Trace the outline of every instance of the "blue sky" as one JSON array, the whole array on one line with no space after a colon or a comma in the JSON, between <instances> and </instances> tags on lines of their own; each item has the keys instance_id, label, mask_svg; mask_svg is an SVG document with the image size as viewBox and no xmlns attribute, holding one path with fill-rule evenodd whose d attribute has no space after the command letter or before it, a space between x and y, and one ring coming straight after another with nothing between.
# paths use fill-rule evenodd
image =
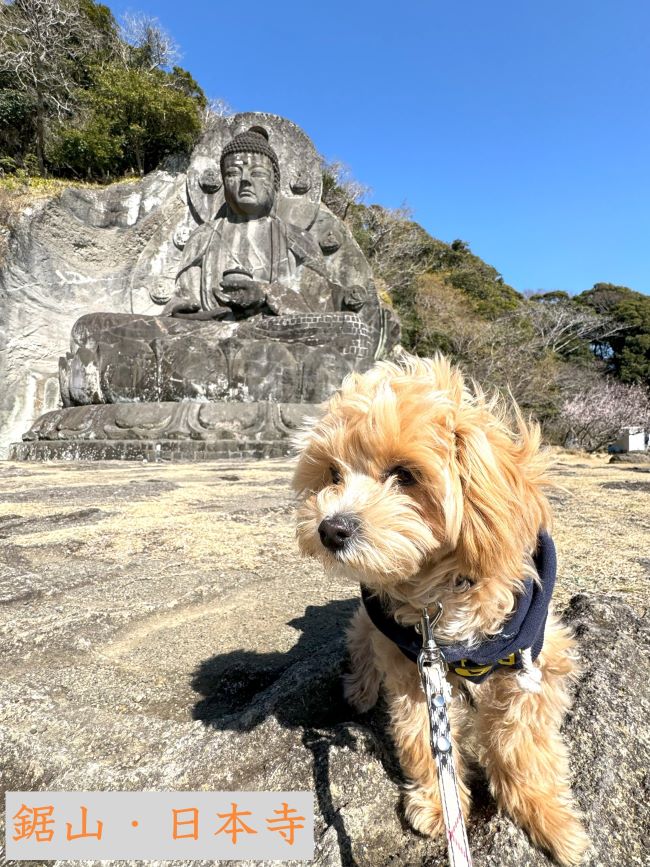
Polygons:
<instances>
[{"instance_id":1,"label":"blue sky","mask_svg":"<svg viewBox=\"0 0 650 867\"><path fill-rule=\"evenodd\" d=\"M582 291L599 281L619 283L650 293L650 4L645 0L533 0L376 2L329 0L319 3L200 0L135 0L128 3L108 1L116 17L128 10L155 15L180 44L183 61L210 97L223 97L237 111L262 110L286 116L304 128L324 157L345 161L356 178L373 189L370 199L390 208L408 204L416 220L441 240L463 239L517 289Z\"/></svg>"}]
</instances>

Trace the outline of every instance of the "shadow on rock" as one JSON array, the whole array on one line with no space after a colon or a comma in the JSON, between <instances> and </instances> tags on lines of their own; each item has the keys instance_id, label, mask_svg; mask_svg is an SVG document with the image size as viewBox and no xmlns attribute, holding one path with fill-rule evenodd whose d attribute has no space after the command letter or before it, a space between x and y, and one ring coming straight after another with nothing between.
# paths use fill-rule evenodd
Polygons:
<instances>
[{"instance_id":1,"label":"shadow on rock","mask_svg":"<svg viewBox=\"0 0 650 867\"><path fill-rule=\"evenodd\" d=\"M392 779L401 781L399 767L386 736L386 723L382 707L359 718L343 698L341 678L346 660L344 636L345 628L358 604L358 599L334 601L322 606L308 606L303 616L291 620L287 624L301 631L299 641L287 652L258 653L253 651L239 650L207 659L194 671L192 688L204 697L193 708L193 718L219 730L250 731L267 717L273 715L282 726L301 731L302 744L313 754L314 783L320 812L327 826L335 828L342 864L355 867L351 840L339 811L334 804L331 792L330 751L334 747L359 751L358 729L363 728L364 749L375 753Z\"/></svg>"},{"instance_id":2,"label":"shadow on rock","mask_svg":"<svg viewBox=\"0 0 650 867\"><path fill-rule=\"evenodd\" d=\"M194 718L218 729L248 732L271 715L282 725L296 731L313 756L313 773L319 809L327 828L322 840L328 843L322 864L347 866L444 863L443 849L410 833L401 837L394 821L373 823L371 838L366 832L366 816L358 808L359 797L372 799L381 771L373 776L367 760L370 754L380 760L387 777L397 784L403 780L390 743L384 706L362 717L356 716L343 699L340 678L345 662L344 631L357 601L344 600L310 608L290 624L302 632L296 645L286 653L231 652L205 661L195 673L194 688L203 696L194 709ZM586 817L594 848L584 867L601 867L606 864L646 864L647 840L643 830L650 826L649 800L637 795L648 788L647 753L647 716L650 633L646 618L617 597L582 593L572 598L564 619L576 633L584 669L576 686L574 708L567 716L563 733L571 753L574 793ZM520 867L551 863L510 820L498 814L481 772L472 779L473 819L468 829L477 867ZM624 745L611 731L626 732ZM612 805L625 804L625 810L612 809Z\"/></svg>"}]
</instances>

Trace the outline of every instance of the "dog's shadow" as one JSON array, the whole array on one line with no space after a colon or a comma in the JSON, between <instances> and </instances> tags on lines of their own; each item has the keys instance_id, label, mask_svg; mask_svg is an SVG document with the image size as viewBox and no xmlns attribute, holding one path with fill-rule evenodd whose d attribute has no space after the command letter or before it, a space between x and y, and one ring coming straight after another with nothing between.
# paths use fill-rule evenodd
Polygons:
<instances>
[{"instance_id":1,"label":"dog's shadow","mask_svg":"<svg viewBox=\"0 0 650 867\"><path fill-rule=\"evenodd\" d=\"M330 753L333 746L358 751L358 729L363 729L364 751L371 749L381 762L388 777L399 786L404 780L388 731L387 715L382 700L370 713L359 715L345 701L342 689L342 677L347 665L344 637L345 628L358 604L356 598L331 602L320 606L308 606L303 616L291 620L287 624L300 631L299 639L288 652L259 652L241 649L206 659L198 667L192 676L192 688L202 697L193 708L192 717L215 729L249 732L271 715L284 727L300 731L303 745L312 753L314 786L320 812L326 824L335 829L342 865L356 867L351 841L339 810L335 805L331 794ZM251 623L251 644L254 644L254 619ZM408 827L401 815L402 826Z\"/></svg>"},{"instance_id":2,"label":"dog's shadow","mask_svg":"<svg viewBox=\"0 0 650 867\"><path fill-rule=\"evenodd\" d=\"M214 656L202 662L192 676L192 688L203 697L193 707L192 717L218 730L251 731L271 714L283 727L300 731L302 743L312 753L314 786L320 812L327 825L335 828L342 864L355 866L351 842L341 815L331 796L330 754L333 747L357 750L357 738L354 730L362 727L368 735L389 776L401 782L399 766L384 731L386 720L381 704L371 713L360 716L349 707L342 693L342 675L347 664L344 637L345 628L358 604L356 598L308 607L303 615L287 623L300 632L298 640L289 651L262 653L244 649ZM252 622L251 645L254 641L254 622Z\"/></svg>"}]
</instances>

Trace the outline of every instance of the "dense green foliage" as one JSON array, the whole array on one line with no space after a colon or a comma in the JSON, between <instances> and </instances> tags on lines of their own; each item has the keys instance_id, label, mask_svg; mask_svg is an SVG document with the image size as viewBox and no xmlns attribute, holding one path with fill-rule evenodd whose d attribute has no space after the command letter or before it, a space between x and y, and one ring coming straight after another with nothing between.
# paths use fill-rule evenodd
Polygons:
<instances>
[{"instance_id":1,"label":"dense green foliage","mask_svg":"<svg viewBox=\"0 0 650 867\"><path fill-rule=\"evenodd\" d=\"M174 53L169 39L152 20L136 19L137 28L131 33L121 32L108 7L90 0L15 0L0 6L0 58L4 54L4 67L0 59L0 171L9 172L18 168L59 176L108 179L132 171L142 174L156 166L166 154L188 152L198 138L207 101L201 88L187 71L171 63Z\"/></svg>"},{"instance_id":2,"label":"dense green foliage","mask_svg":"<svg viewBox=\"0 0 650 867\"><path fill-rule=\"evenodd\" d=\"M29 151L25 144L35 138L35 122L36 104L32 95L18 88L14 77L7 73L0 73L0 169L10 171L23 164Z\"/></svg>"},{"instance_id":3,"label":"dense green foliage","mask_svg":"<svg viewBox=\"0 0 650 867\"><path fill-rule=\"evenodd\" d=\"M201 119L196 107L205 101L201 94L188 96L176 83L170 86L169 79L175 80L175 70L170 74L158 69L143 74L142 70L111 63L93 70L91 86L83 91L80 98L80 120L75 126L65 125L58 129L48 153L51 164L61 173L68 171L78 174L117 174L134 168L141 174L156 167L164 156L174 152L190 150L201 128ZM185 78L179 74L180 82L185 86Z\"/></svg>"},{"instance_id":4,"label":"dense green foliage","mask_svg":"<svg viewBox=\"0 0 650 867\"><path fill-rule=\"evenodd\" d=\"M615 333L602 340L596 341L594 347L596 354L606 362L610 371L625 383L644 383L650 387L650 297L625 287L606 283L598 283L591 289L577 296L576 301L600 313L611 317L620 324L620 329Z\"/></svg>"}]
</instances>

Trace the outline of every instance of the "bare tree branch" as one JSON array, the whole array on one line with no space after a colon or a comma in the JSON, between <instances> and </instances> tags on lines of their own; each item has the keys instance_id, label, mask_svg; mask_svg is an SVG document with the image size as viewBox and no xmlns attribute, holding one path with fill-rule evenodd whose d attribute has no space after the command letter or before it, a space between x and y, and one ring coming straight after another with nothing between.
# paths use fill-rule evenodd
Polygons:
<instances>
[{"instance_id":1,"label":"bare tree branch","mask_svg":"<svg viewBox=\"0 0 650 867\"><path fill-rule=\"evenodd\" d=\"M624 327L611 317L596 313L591 309L578 306L569 299L557 301L551 304L533 300L526 302L526 315L542 348L565 355L571 354L579 349L581 341L601 341L608 337L621 331Z\"/></svg>"},{"instance_id":2,"label":"bare tree branch","mask_svg":"<svg viewBox=\"0 0 650 867\"><path fill-rule=\"evenodd\" d=\"M345 221L351 205L358 204L369 194L370 188L354 179L348 166L339 161L331 162L323 161L323 171L325 181L323 195L323 201L326 206L341 219Z\"/></svg>"},{"instance_id":3,"label":"bare tree branch","mask_svg":"<svg viewBox=\"0 0 650 867\"><path fill-rule=\"evenodd\" d=\"M162 26L157 18L140 13L126 13L121 20L121 38L131 56L123 58L128 66L133 63L135 54L136 63L150 71L161 68L168 69L177 64L181 58L181 53L178 45L173 38Z\"/></svg>"},{"instance_id":4,"label":"bare tree branch","mask_svg":"<svg viewBox=\"0 0 650 867\"><path fill-rule=\"evenodd\" d=\"M214 120L218 118L231 116L235 113L234 110L226 100L222 98L217 98L209 100L203 112L203 121L205 125L209 125Z\"/></svg>"}]
</instances>

